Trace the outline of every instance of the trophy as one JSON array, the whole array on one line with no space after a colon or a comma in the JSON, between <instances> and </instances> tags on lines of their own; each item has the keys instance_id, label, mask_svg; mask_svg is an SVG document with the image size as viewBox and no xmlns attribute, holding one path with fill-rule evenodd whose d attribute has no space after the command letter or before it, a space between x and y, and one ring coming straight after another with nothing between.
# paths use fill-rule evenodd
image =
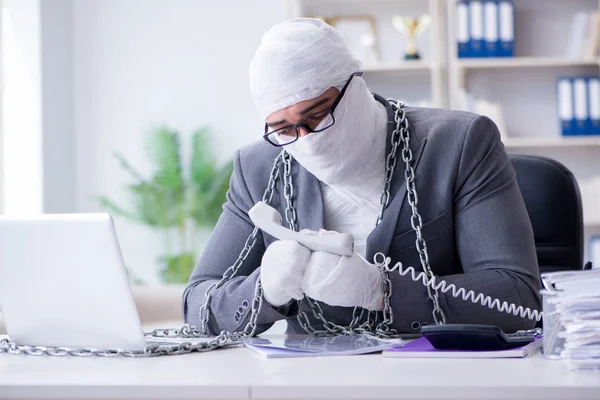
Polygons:
<instances>
[{"instance_id":1,"label":"trophy","mask_svg":"<svg viewBox=\"0 0 600 400\"><path fill-rule=\"evenodd\" d=\"M418 18L396 15L393 16L392 21L394 27L409 39L405 50L404 59L407 60L418 60L421 58L416 46L416 37L426 29L431 24L431 15L425 14Z\"/></svg>"}]
</instances>

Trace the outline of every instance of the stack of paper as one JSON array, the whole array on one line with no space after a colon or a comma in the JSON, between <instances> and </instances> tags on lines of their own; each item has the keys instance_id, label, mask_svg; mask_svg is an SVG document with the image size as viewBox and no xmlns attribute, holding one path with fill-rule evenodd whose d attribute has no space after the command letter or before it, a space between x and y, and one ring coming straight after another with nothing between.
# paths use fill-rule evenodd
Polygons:
<instances>
[{"instance_id":1,"label":"stack of paper","mask_svg":"<svg viewBox=\"0 0 600 400\"><path fill-rule=\"evenodd\" d=\"M553 337L559 338L556 343L562 343L560 355L567 363L571 369L594 369L600 371L600 269L595 269L587 271L578 271L543 274L543 278L546 285L552 288L552 291L545 293L544 310L544 332L545 340L549 340ZM553 324L548 328L545 323L550 318L559 320L560 324Z\"/></svg>"}]
</instances>

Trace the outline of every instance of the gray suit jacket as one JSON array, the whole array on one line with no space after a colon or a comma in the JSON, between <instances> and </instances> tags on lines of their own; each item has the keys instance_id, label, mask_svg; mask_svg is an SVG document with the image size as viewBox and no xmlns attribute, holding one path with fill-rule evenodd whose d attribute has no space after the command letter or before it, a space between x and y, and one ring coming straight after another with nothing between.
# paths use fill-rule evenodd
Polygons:
<instances>
[{"instance_id":1,"label":"gray suit jacket","mask_svg":"<svg viewBox=\"0 0 600 400\"><path fill-rule=\"evenodd\" d=\"M514 171L501 142L497 127L489 118L464 112L435 109L406 107L415 168L419 211L423 219L423 230L434 274L459 287L533 309L540 310L540 279L531 224L518 187ZM183 311L186 322L198 326L200 306L204 303L206 288L220 278L225 270L234 263L253 227L247 212L263 195L274 159L281 150L263 141L241 148L235 155L234 170L224 210L189 281L183 296ZM415 245L415 234L410 225L411 209L407 202L402 161L398 162L391 187L392 198L381 223L372 231L367 240L367 259L372 262L374 254L381 251L395 261L422 271ZM211 303L211 332L216 333L222 330L234 331L244 329L250 315L250 308L241 306L252 302L255 284L260 275L261 258L267 246L276 239L259 233L257 242L236 276L214 293ZM433 324L432 303L423 284L392 272L393 295L391 302L395 319L393 326L400 332L416 333L422 324ZM492 324L508 332L534 327L535 322L452 297L449 292L440 296L440 304L446 315L447 323ZM318 180L295 161L292 165L292 175L299 228L317 230L324 227L322 194ZM257 334L266 330L277 320L288 319L288 332L303 333L296 319L297 306L286 309L276 309L264 301L259 313ZM352 308L334 307L322 304L325 317L334 323L346 325L351 321ZM272 204L283 216L285 208L282 182L278 182ZM388 118L393 122L393 112L382 97L375 95L378 100L388 106ZM312 325L319 329L323 325L313 319ZM390 122L388 140L395 124Z\"/></svg>"}]
</instances>

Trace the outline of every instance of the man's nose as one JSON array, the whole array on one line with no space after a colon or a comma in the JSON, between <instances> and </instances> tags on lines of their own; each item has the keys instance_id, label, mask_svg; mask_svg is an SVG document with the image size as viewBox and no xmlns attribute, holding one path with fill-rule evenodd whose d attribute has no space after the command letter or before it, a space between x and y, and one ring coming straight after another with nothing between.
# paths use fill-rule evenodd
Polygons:
<instances>
[{"instance_id":1,"label":"man's nose","mask_svg":"<svg viewBox=\"0 0 600 400\"><path fill-rule=\"evenodd\" d=\"M302 137L306 136L311 133L306 127L299 127L297 128L298 130L299 136Z\"/></svg>"}]
</instances>

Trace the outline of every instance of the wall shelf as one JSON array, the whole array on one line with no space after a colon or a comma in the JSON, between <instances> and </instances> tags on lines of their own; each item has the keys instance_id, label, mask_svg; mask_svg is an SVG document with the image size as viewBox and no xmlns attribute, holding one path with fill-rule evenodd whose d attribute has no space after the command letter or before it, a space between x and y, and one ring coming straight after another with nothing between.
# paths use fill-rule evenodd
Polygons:
<instances>
[{"instance_id":1,"label":"wall shelf","mask_svg":"<svg viewBox=\"0 0 600 400\"><path fill-rule=\"evenodd\" d=\"M516 57L504 58L458 58L456 0L402 0L401 10L397 7L398 0L288 0L294 4L295 15L351 16L356 15L369 15L376 19L378 40L381 63L363 65L370 85L384 93L395 91L409 104L430 94L431 106L475 112L477 108L494 120L502 132L513 134L503 136L503 143L509 152L552 157L567 166L581 182L597 175L600 170L600 136L580 136L562 137L560 123L557 113L557 78L561 76L594 76L600 71L600 56L580 59L566 57L573 16L578 12L600 11L600 0L554 1L549 8L546 0L514 1L516 42L515 51ZM391 17L396 14L416 16L431 13L432 23L427 36L421 36L418 45L424 56L424 61L403 61L398 58L405 45L405 38L392 26ZM600 230L600 219L588 217L585 221L586 229L593 231Z\"/></svg>"},{"instance_id":2,"label":"wall shelf","mask_svg":"<svg viewBox=\"0 0 600 400\"><path fill-rule=\"evenodd\" d=\"M585 227L592 228L600 228L600 219L584 219L584 223Z\"/></svg>"},{"instance_id":3,"label":"wall shelf","mask_svg":"<svg viewBox=\"0 0 600 400\"><path fill-rule=\"evenodd\" d=\"M322 18L367 17L372 21L375 35L376 52L379 62L370 62L365 58L363 69L367 83L372 91L391 97L401 99L408 104L424 104L440 108L449 108L446 79L448 64L445 39L447 35L445 27L446 13L446 0L402 0L400 7L397 0L288 0L290 4L287 8L292 11L294 16L318 16ZM417 46L422 58L421 60L402 60L408 38L392 25L394 15L418 16L428 14L432 20L426 31L417 37ZM360 35L360 24L352 35ZM341 29L348 36L348 27Z\"/></svg>"},{"instance_id":4,"label":"wall shelf","mask_svg":"<svg viewBox=\"0 0 600 400\"><path fill-rule=\"evenodd\" d=\"M454 63L458 68L467 69L492 69L515 68L541 68L564 67L575 67L600 66L600 59L596 58L588 59L572 59L557 57L513 57L511 58L505 58L455 59Z\"/></svg>"},{"instance_id":5,"label":"wall shelf","mask_svg":"<svg viewBox=\"0 0 600 400\"><path fill-rule=\"evenodd\" d=\"M571 137L515 137L502 139L506 148L562 148L585 147L596 147L600 146L600 136L575 136Z\"/></svg>"},{"instance_id":6,"label":"wall shelf","mask_svg":"<svg viewBox=\"0 0 600 400\"><path fill-rule=\"evenodd\" d=\"M420 61L407 61L405 62L385 62L374 64L365 64L363 68L365 72L391 72L395 71L410 72L429 72L433 68L431 64Z\"/></svg>"}]
</instances>

